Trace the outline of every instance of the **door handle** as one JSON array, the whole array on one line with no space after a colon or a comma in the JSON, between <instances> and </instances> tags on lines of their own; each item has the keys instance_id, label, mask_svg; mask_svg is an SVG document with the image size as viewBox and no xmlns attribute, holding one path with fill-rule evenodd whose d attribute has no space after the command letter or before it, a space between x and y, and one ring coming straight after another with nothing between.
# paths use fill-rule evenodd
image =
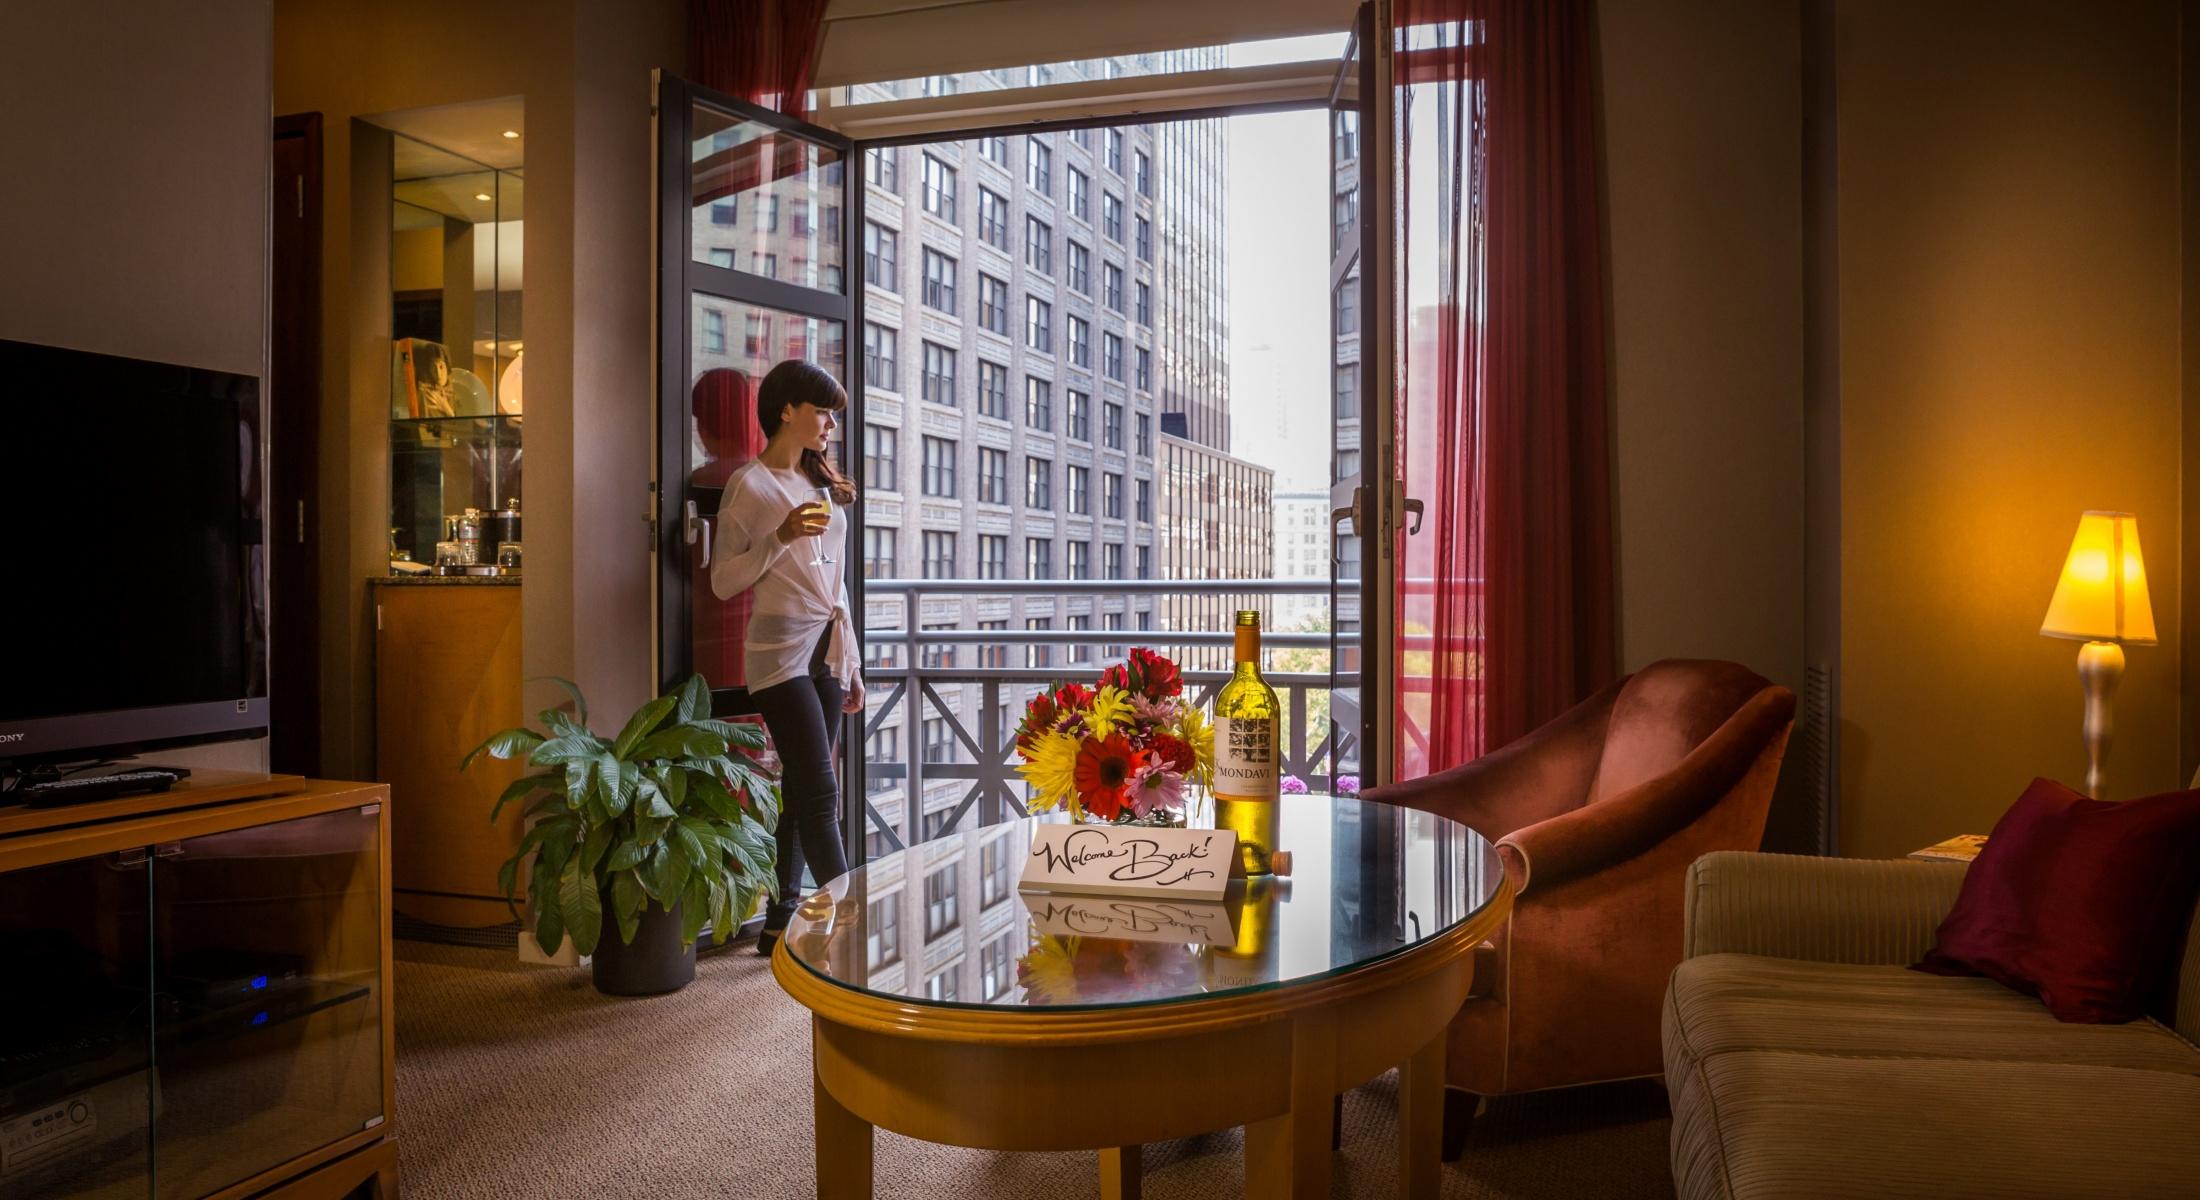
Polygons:
<instances>
[{"instance_id":1,"label":"door handle","mask_svg":"<svg viewBox=\"0 0 2200 1200\"><path fill-rule=\"evenodd\" d=\"M711 529L708 519L700 516L695 501L688 500L684 502L683 530L685 543L692 546L700 542L701 548L698 566L707 567L711 565L712 555Z\"/></svg>"},{"instance_id":2,"label":"door handle","mask_svg":"<svg viewBox=\"0 0 2200 1200\"><path fill-rule=\"evenodd\" d=\"M1407 532L1409 536L1419 533L1423 522L1424 512L1424 504L1421 499L1408 497L1403 500L1403 510L1411 519Z\"/></svg>"},{"instance_id":3,"label":"door handle","mask_svg":"<svg viewBox=\"0 0 2200 1200\"><path fill-rule=\"evenodd\" d=\"M1333 509L1331 517L1332 545L1332 565L1340 565L1342 561L1339 551L1341 531L1349 520L1352 536L1360 536L1360 511L1366 491L1365 485L1355 486L1353 493L1353 502L1349 505Z\"/></svg>"}]
</instances>

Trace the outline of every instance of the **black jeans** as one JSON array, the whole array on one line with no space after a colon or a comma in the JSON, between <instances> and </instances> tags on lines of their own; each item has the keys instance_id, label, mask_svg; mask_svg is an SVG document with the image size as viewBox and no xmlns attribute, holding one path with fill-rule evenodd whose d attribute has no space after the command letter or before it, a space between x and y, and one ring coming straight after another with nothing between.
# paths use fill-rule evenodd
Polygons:
<instances>
[{"instance_id":1,"label":"black jeans","mask_svg":"<svg viewBox=\"0 0 2200 1200\"><path fill-rule=\"evenodd\" d=\"M777 829L777 875L779 898L767 907L765 928L775 931L786 928L799 898L804 863L820 884L845 874L849 869L838 826L839 791L834 762L846 690L825 664L830 627L812 654L809 672L752 694L782 764L782 809Z\"/></svg>"}]
</instances>

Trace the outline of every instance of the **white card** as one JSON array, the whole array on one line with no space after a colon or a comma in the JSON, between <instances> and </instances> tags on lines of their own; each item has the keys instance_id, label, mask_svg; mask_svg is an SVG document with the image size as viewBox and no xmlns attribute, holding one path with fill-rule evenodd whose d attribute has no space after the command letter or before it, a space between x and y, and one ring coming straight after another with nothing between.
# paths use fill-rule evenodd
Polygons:
<instances>
[{"instance_id":1,"label":"white card","mask_svg":"<svg viewBox=\"0 0 2200 1200\"><path fill-rule=\"evenodd\" d=\"M1219 902L1226 890L1237 840L1234 831L1127 826L1042 824L1035 827L1019 885L1020 890L1179 898Z\"/></svg>"}]
</instances>

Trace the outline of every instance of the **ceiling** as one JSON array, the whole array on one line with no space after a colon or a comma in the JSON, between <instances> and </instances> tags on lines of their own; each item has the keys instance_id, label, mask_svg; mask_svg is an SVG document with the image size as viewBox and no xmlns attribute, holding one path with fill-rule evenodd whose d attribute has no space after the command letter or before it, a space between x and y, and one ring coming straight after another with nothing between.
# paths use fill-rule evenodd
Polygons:
<instances>
[{"instance_id":1,"label":"ceiling","mask_svg":"<svg viewBox=\"0 0 2200 1200\"><path fill-rule=\"evenodd\" d=\"M507 170L524 166L526 129L523 97L513 97L384 113L368 118L372 123L472 161L459 169L493 168ZM397 178L453 173L444 169L423 169L407 173L405 159L399 158ZM516 139L503 136L506 130L521 134Z\"/></svg>"}]
</instances>

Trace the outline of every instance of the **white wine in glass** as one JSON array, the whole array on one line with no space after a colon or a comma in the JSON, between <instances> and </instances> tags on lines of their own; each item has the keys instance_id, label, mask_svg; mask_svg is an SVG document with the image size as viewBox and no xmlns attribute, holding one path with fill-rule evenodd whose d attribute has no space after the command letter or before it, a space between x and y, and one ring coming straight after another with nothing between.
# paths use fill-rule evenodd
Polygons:
<instances>
[{"instance_id":1,"label":"white wine in glass","mask_svg":"<svg viewBox=\"0 0 2200 1200\"><path fill-rule=\"evenodd\" d=\"M828 524L828 530L818 535L812 565L834 565L837 561L829 552L829 522L832 512L833 496L830 489L819 488L813 490L808 502Z\"/></svg>"}]
</instances>

